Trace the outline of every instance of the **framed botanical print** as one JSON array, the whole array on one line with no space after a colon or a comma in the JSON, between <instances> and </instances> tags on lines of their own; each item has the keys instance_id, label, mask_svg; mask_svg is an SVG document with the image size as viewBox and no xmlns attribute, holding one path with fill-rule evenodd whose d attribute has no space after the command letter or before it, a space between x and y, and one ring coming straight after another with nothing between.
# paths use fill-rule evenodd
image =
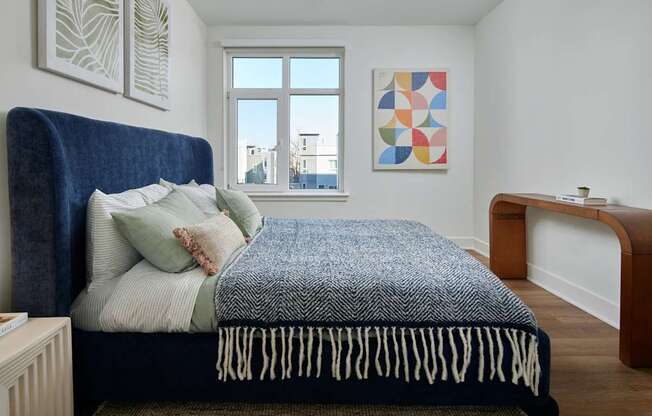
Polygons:
<instances>
[{"instance_id":1,"label":"framed botanical print","mask_svg":"<svg viewBox=\"0 0 652 416\"><path fill-rule=\"evenodd\" d=\"M123 74L123 37L122 0L38 0L38 64L40 68L114 92L121 93L124 87Z\"/></svg>"},{"instance_id":2,"label":"framed botanical print","mask_svg":"<svg viewBox=\"0 0 652 416\"><path fill-rule=\"evenodd\" d=\"M126 0L126 72L125 95L131 98L168 111L170 107L170 49L171 30L170 17L171 9L169 0Z\"/></svg>"}]
</instances>

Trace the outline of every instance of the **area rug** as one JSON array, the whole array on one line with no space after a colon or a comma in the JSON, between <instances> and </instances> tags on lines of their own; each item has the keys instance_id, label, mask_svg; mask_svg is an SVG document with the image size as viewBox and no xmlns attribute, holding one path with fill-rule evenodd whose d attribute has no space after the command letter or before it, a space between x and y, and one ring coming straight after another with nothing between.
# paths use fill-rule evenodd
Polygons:
<instances>
[{"instance_id":1,"label":"area rug","mask_svg":"<svg viewBox=\"0 0 652 416\"><path fill-rule=\"evenodd\" d=\"M357 406L347 405L259 404L235 403L185 402L147 402L143 403L121 402L105 402L99 407L94 416L398 416L526 416L523 412L516 408L476 407L439 407L363 405Z\"/></svg>"}]
</instances>

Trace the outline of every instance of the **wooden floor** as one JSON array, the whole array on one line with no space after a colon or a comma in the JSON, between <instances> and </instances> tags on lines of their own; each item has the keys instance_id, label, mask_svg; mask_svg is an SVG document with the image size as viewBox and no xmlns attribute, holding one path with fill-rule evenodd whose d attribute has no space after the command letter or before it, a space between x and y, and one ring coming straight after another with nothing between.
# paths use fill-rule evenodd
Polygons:
<instances>
[{"instance_id":1,"label":"wooden floor","mask_svg":"<svg viewBox=\"0 0 652 416\"><path fill-rule=\"evenodd\" d=\"M533 311L541 328L550 336L552 345L551 391L553 396L559 404L561 416L600 416L604 415L625 416L633 415L642 416L652 416L652 369L636 370L624 366L618 359L618 334L617 330L526 280L503 280ZM488 258L471 251L470 253L488 266Z\"/></svg>"}]
</instances>

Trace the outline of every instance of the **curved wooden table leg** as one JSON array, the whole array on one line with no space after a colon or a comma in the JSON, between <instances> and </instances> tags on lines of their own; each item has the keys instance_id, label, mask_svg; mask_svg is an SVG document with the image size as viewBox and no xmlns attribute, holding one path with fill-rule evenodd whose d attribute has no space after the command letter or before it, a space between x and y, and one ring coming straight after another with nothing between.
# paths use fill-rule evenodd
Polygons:
<instances>
[{"instance_id":1,"label":"curved wooden table leg","mask_svg":"<svg viewBox=\"0 0 652 416\"><path fill-rule=\"evenodd\" d=\"M499 277L505 279L525 279L527 275L526 240L525 206L502 201L494 201L491 206L490 215L490 269Z\"/></svg>"},{"instance_id":2,"label":"curved wooden table leg","mask_svg":"<svg viewBox=\"0 0 652 416\"><path fill-rule=\"evenodd\" d=\"M620 347L620 361L631 367L652 367L652 254L631 254L623 252L621 256L621 295L620 318L620 335L619 339Z\"/></svg>"}]
</instances>

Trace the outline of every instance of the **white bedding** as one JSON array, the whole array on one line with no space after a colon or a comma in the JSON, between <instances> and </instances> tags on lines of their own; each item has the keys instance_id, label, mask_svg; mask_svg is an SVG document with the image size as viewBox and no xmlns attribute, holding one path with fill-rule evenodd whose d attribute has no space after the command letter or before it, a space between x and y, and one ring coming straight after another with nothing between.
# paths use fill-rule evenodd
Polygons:
<instances>
[{"instance_id":1,"label":"white bedding","mask_svg":"<svg viewBox=\"0 0 652 416\"><path fill-rule=\"evenodd\" d=\"M161 271L143 259L125 274L90 292L84 293L75 301L71 313L75 327L85 330L111 332L188 332L191 321L196 298L205 276L201 267L182 273L167 273Z\"/></svg>"},{"instance_id":2,"label":"white bedding","mask_svg":"<svg viewBox=\"0 0 652 416\"><path fill-rule=\"evenodd\" d=\"M92 290L84 289L76 298L71 307L71 317L72 323L75 328L87 331L101 331L99 320L100 315L106 304L112 295L122 276L116 278L95 283Z\"/></svg>"},{"instance_id":3,"label":"white bedding","mask_svg":"<svg viewBox=\"0 0 652 416\"><path fill-rule=\"evenodd\" d=\"M205 277L200 267L184 273L166 273L151 265L132 247L120 233L113 221L111 213L146 206L163 198L173 189L180 189L207 214L219 212L215 202L215 188L210 185L198 185L194 180L184 185L178 185L161 179L159 184L154 184L116 194L105 194L97 189L89 199L87 233L87 264L89 279L86 289L80 293L71 306L71 316L74 327L85 331L126 332L172 332L187 331L190 326L196 298Z\"/></svg>"}]
</instances>

